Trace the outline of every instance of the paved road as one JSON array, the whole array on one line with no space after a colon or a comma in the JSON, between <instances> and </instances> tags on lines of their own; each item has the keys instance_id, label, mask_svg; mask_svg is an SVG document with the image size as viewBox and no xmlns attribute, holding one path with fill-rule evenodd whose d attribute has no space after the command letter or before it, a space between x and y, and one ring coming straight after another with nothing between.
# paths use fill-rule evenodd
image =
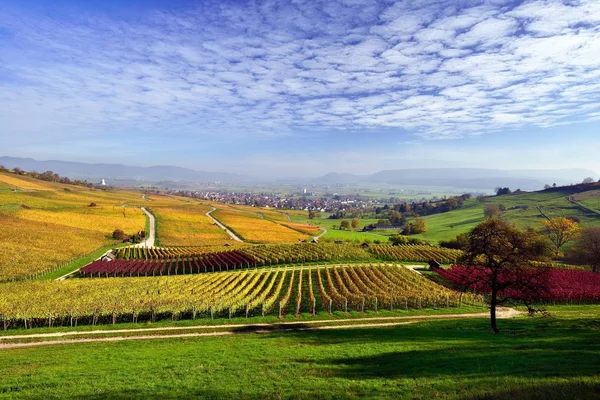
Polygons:
<instances>
[{"instance_id":1,"label":"paved road","mask_svg":"<svg viewBox=\"0 0 600 400\"><path fill-rule=\"evenodd\" d=\"M315 237L320 238L325 235L328 231L326 228L322 227L319 228L323 231L317 236Z\"/></svg>"},{"instance_id":2,"label":"paved road","mask_svg":"<svg viewBox=\"0 0 600 400\"><path fill-rule=\"evenodd\" d=\"M239 242L243 242L244 241L237 236L230 230L224 225L211 215L212 212L216 211L216 208L213 207L212 210L208 211L205 215L212 219L214 223L218 225L221 229L225 230L230 237L234 240Z\"/></svg>"},{"instance_id":3,"label":"paved road","mask_svg":"<svg viewBox=\"0 0 600 400\"><path fill-rule=\"evenodd\" d=\"M150 232L146 232L146 239L142 242L133 246L134 247L154 247L155 243L155 238L156 230L155 223L156 225L155 218L146 208L142 207L141 209L148 217L150 221Z\"/></svg>"}]
</instances>

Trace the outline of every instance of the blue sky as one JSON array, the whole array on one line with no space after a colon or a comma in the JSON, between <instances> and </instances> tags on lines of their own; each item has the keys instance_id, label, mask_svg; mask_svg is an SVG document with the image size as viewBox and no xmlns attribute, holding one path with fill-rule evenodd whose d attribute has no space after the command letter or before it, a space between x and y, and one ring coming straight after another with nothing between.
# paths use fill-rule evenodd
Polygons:
<instances>
[{"instance_id":1,"label":"blue sky","mask_svg":"<svg viewBox=\"0 0 600 400\"><path fill-rule=\"evenodd\" d=\"M82 1L4 0L0 6L0 155L141 165L173 164L204 170L238 172L267 177L310 176L330 172L374 172L381 169L439 166L489 167L510 169L582 167L600 171L600 6L597 0L550 1L372 1L368 0L284 1Z\"/></svg>"}]
</instances>

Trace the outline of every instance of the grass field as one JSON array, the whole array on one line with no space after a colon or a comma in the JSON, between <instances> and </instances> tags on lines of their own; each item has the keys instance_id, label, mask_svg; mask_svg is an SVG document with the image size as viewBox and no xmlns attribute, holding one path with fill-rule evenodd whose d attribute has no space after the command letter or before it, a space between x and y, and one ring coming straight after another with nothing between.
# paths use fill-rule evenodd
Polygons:
<instances>
[{"instance_id":1,"label":"grass field","mask_svg":"<svg viewBox=\"0 0 600 400\"><path fill-rule=\"evenodd\" d=\"M456 399L475 398L498 399L600 399L600 350L598 316L599 306L551 308L552 318L521 318L500 321L501 335L489 334L487 319L425 321L403 326L278 333L240 335L216 337L57 345L45 347L0 350L0 398L15 399L45 398L49 399L208 398L274 399L283 398L396 398L419 399L441 398Z\"/></svg>"},{"instance_id":2,"label":"grass field","mask_svg":"<svg viewBox=\"0 0 600 400\"><path fill-rule=\"evenodd\" d=\"M390 235L397 234L398 230L381 230L374 232L360 232L360 229L367 225L376 223L379 219L359 219L360 223L357 230L340 230L339 227L342 220L338 219L330 219L324 214L322 218L308 219L305 212L304 215L300 214L290 215L292 220L303 224L314 225L325 228L328 232L322 237L326 240L342 240L360 242L367 240L371 242L378 240L383 243L387 243Z\"/></svg>"},{"instance_id":3,"label":"grass field","mask_svg":"<svg viewBox=\"0 0 600 400\"><path fill-rule=\"evenodd\" d=\"M480 203L475 200L470 200L465 203L464 208L445 213L432 215L423 217L427 224L427 232L424 234L414 235L410 237L420 238L434 244L444 240L449 240L454 238L461 233L468 232L478 224L484 220L484 204Z\"/></svg>"},{"instance_id":4,"label":"grass field","mask_svg":"<svg viewBox=\"0 0 600 400\"><path fill-rule=\"evenodd\" d=\"M566 190L558 192L549 191L519 194L514 194L487 198L483 203L473 199L466 201L463 208L440 214L423 217L427 223L428 233L413 236L423 239L435 244L442 240L449 240L461 233L467 232L474 227L484 219L484 208L488 205L502 205L507 209L501 213L501 218L513 223L518 227L522 229L532 228L538 230L542 229L541 223L546 216L550 218L559 216L566 217L578 217L582 226L600 226L600 216L582 208L568 201L568 197L573 193ZM575 195L575 197L588 207L594 209L598 207L599 192L591 192Z\"/></svg>"}]
</instances>

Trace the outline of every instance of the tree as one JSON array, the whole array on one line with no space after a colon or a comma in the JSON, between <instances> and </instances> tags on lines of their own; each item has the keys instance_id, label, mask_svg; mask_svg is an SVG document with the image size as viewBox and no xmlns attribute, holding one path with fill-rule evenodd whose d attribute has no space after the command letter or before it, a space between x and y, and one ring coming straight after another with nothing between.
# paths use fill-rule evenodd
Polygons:
<instances>
[{"instance_id":1,"label":"tree","mask_svg":"<svg viewBox=\"0 0 600 400\"><path fill-rule=\"evenodd\" d=\"M600 272L600 227L595 227L593 228L586 228L582 230L578 240L572 250L575 260L587 264L591 266L593 272Z\"/></svg>"},{"instance_id":2,"label":"tree","mask_svg":"<svg viewBox=\"0 0 600 400\"><path fill-rule=\"evenodd\" d=\"M116 240L122 240L125 238L125 234L124 234L123 230L119 229L115 229L112 234L112 238Z\"/></svg>"},{"instance_id":3,"label":"tree","mask_svg":"<svg viewBox=\"0 0 600 400\"><path fill-rule=\"evenodd\" d=\"M340 224L340 230L346 230L350 229L350 224L348 220L342 220Z\"/></svg>"},{"instance_id":4,"label":"tree","mask_svg":"<svg viewBox=\"0 0 600 400\"><path fill-rule=\"evenodd\" d=\"M586 178L581 182L584 184L588 184L595 183L595 179L592 178L592 177L588 177Z\"/></svg>"},{"instance_id":5,"label":"tree","mask_svg":"<svg viewBox=\"0 0 600 400\"><path fill-rule=\"evenodd\" d=\"M498 196L511 194L513 192L509 189L511 188L506 187L504 188L499 187L495 188L496 195Z\"/></svg>"},{"instance_id":6,"label":"tree","mask_svg":"<svg viewBox=\"0 0 600 400\"><path fill-rule=\"evenodd\" d=\"M355 230L359 227L359 223L360 223L358 218L353 218L351 224L353 230Z\"/></svg>"},{"instance_id":7,"label":"tree","mask_svg":"<svg viewBox=\"0 0 600 400\"><path fill-rule=\"evenodd\" d=\"M544 220L543 219L542 224L546 229L548 237L554 246L556 255L560 254L560 249L568 242L576 238L579 234L581 230L577 223L567 218L561 217L556 217Z\"/></svg>"},{"instance_id":8,"label":"tree","mask_svg":"<svg viewBox=\"0 0 600 400\"><path fill-rule=\"evenodd\" d=\"M440 247L451 248L449 249L465 250L467 249L469 242L469 237L468 233L464 233L457 235L454 239L446 241L440 241L439 244Z\"/></svg>"},{"instance_id":9,"label":"tree","mask_svg":"<svg viewBox=\"0 0 600 400\"><path fill-rule=\"evenodd\" d=\"M484 216L489 219L498 217L501 213L499 206L495 205L487 205L484 209Z\"/></svg>"},{"instance_id":10,"label":"tree","mask_svg":"<svg viewBox=\"0 0 600 400\"><path fill-rule=\"evenodd\" d=\"M309 211L308 215L309 219L320 218L320 213L316 211Z\"/></svg>"},{"instance_id":11,"label":"tree","mask_svg":"<svg viewBox=\"0 0 600 400\"><path fill-rule=\"evenodd\" d=\"M417 218L413 221L412 226L412 232L415 234L419 234L426 233L427 231L427 225L425 220L421 218Z\"/></svg>"},{"instance_id":12,"label":"tree","mask_svg":"<svg viewBox=\"0 0 600 400\"><path fill-rule=\"evenodd\" d=\"M428 232L427 231L427 225L425 221L421 218L416 218L415 220L406 225L406 226L401 233L404 235L419 234Z\"/></svg>"},{"instance_id":13,"label":"tree","mask_svg":"<svg viewBox=\"0 0 600 400\"><path fill-rule=\"evenodd\" d=\"M545 184L544 187L545 190L547 190L551 188L551 185L547 184Z\"/></svg>"},{"instance_id":14,"label":"tree","mask_svg":"<svg viewBox=\"0 0 600 400\"><path fill-rule=\"evenodd\" d=\"M469 281L461 282L466 288L478 284L483 287L490 293L490 318L491 326L495 333L500 333L497 325L496 310L497 306L511 300L510 293L526 293L528 299L535 299L544 289L544 269L531 269L528 264L539 257L539 250L535 240L531 240L529 235L498 219L488 219L477 226L470 232L468 244L463 261L477 270L468 277Z\"/></svg>"}]
</instances>

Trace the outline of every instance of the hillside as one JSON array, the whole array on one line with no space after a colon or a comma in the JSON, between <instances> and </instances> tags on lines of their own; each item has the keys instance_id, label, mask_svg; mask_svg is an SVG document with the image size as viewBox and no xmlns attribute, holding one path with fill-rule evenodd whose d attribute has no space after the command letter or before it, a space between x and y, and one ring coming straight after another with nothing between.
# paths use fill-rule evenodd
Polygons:
<instances>
[{"instance_id":1,"label":"hillside","mask_svg":"<svg viewBox=\"0 0 600 400\"><path fill-rule=\"evenodd\" d=\"M159 195L146 196L139 192L123 190L104 190L37 180L27 176L5 173L0 173L0 240L0 281L17 280L34 277L56 270L62 271L64 265L91 253L103 252L121 243L111 237L113 231L119 229L129 236L147 228L147 220L140 207L151 210L157 221L157 245L170 246L202 246L217 251L233 244L233 240L205 214L215 208L217 217L227 226L249 243L286 243L309 239L310 235L319 233L310 227L293 223L285 214L264 209L204 202L182 197Z\"/></svg>"},{"instance_id":2,"label":"hillside","mask_svg":"<svg viewBox=\"0 0 600 400\"><path fill-rule=\"evenodd\" d=\"M580 220L581 226L600 226L600 205L600 190L581 192L581 188L573 187L571 187L550 190L488 197L482 202L475 199L468 200L463 208L444 213L424 217L428 226L428 232L424 234L415 236L429 241L433 243L437 243L442 240L449 240L461 233L467 232L484 219L483 211L488 204L503 206L507 209L501 213L501 218L511 222L522 229L531 228L538 230L542 228L541 221L548 217L574 217Z\"/></svg>"},{"instance_id":3,"label":"hillside","mask_svg":"<svg viewBox=\"0 0 600 400\"><path fill-rule=\"evenodd\" d=\"M102 191L79 186L66 185L41 181L22 176L0 173L0 241L2 245L0 252L0 281L17 278L22 278L42 273L70 260L105 246L114 246L117 242L110 237L114 229L120 229L130 235L145 229L146 219L139 207L143 202L140 193L120 191Z\"/></svg>"}]
</instances>

